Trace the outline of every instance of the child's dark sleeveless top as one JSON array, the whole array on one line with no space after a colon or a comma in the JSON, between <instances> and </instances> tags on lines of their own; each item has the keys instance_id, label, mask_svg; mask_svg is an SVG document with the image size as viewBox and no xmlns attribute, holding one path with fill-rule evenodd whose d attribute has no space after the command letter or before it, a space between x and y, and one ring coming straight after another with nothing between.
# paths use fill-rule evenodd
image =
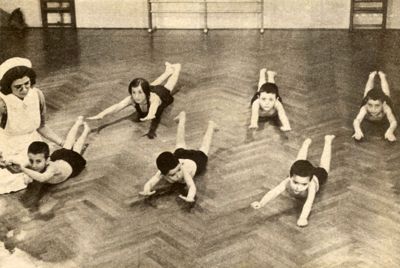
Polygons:
<instances>
[{"instance_id":1,"label":"child's dark sleeveless top","mask_svg":"<svg viewBox=\"0 0 400 268\"><path fill-rule=\"evenodd\" d=\"M155 94L160 98L161 102L160 106L158 108L155 116L158 118L160 117L164 109L172 103L174 99L173 98L169 90L165 88L165 87L161 85L156 85L158 86L151 86L149 91ZM134 106L139 116L139 118L143 118L147 116L149 109L150 104L148 98L147 101L148 107L146 112L142 111L139 104L135 103Z\"/></svg>"}]
</instances>

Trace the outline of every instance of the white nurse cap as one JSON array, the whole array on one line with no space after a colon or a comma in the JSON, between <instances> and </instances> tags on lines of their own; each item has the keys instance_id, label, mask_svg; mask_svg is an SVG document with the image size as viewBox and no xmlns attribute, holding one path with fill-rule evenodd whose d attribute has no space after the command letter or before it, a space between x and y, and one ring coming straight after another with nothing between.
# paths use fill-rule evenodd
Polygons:
<instances>
[{"instance_id":1,"label":"white nurse cap","mask_svg":"<svg viewBox=\"0 0 400 268\"><path fill-rule=\"evenodd\" d=\"M0 80L1 80L6 72L14 67L23 66L31 68L32 66L32 64L30 60L25 58L15 57L13 57L3 62L0 66Z\"/></svg>"}]
</instances>

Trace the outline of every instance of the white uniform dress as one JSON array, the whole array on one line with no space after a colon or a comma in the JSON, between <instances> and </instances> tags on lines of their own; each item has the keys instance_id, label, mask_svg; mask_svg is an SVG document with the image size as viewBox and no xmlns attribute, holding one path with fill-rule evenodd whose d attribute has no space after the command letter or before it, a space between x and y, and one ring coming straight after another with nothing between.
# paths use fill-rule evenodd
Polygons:
<instances>
[{"instance_id":1,"label":"white uniform dress","mask_svg":"<svg viewBox=\"0 0 400 268\"><path fill-rule=\"evenodd\" d=\"M41 137L37 130L40 126L41 122L39 91L35 88L31 88L25 98L22 100L12 94L5 95L0 92L0 98L5 102L7 109L7 122L5 128L0 128L0 151L2 152L4 159L17 159L23 162L27 162L27 149L33 141L42 141ZM13 174L5 169L0 169L0 194L16 191L26 188L26 184L24 182L24 176L22 173L18 174Z\"/></svg>"}]
</instances>

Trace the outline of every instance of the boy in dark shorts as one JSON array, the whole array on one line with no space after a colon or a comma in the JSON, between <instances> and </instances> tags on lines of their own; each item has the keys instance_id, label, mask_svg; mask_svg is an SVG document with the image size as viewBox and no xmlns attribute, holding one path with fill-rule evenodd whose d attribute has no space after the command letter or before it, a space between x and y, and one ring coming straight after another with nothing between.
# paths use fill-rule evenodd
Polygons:
<instances>
[{"instance_id":1,"label":"boy in dark shorts","mask_svg":"<svg viewBox=\"0 0 400 268\"><path fill-rule=\"evenodd\" d=\"M193 180L194 176L201 174L205 169L207 164L209 151L214 130L216 130L217 126L213 121L209 121L208 127L203 139L202 145L199 150L190 150L186 149L185 136L185 126L186 116L185 112L182 112L175 118L179 120L177 129L176 148L175 152L164 152L159 155L156 161L157 166L159 170L157 172L144 186L144 190L140 194L145 196L149 196L155 193L153 189L156 184L163 178L170 183L182 183L186 184L188 188L188 192L187 196L180 195L178 196L187 202L194 202L194 198L196 194L196 186Z\"/></svg>"},{"instance_id":2,"label":"boy in dark shorts","mask_svg":"<svg viewBox=\"0 0 400 268\"><path fill-rule=\"evenodd\" d=\"M29 179L25 182L30 183L27 190L22 198L23 204L29 207L39 201L49 186L61 183L68 179L79 175L86 165L86 160L81 156L86 139L90 131L90 129L87 123L83 121L83 117L80 116L69 131L63 147L49 155L49 146L44 142L37 141L30 144L28 151L29 164L25 165L18 163L13 163L19 166L22 172L26 174ZM83 132L77 140L77 135L79 128L83 124ZM29 204L23 201L28 201Z\"/></svg>"},{"instance_id":3,"label":"boy in dark shorts","mask_svg":"<svg viewBox=\"0 0 400 268\"><path fill-rule=\"evenodd\" d=\"M306 139L303 143L301 148L298 154L297 159L291 167L290 172L290 176L284 180L277 186L268 192L260 201L253 202L251 205L254 209L259 209L275 198L286 190L291 196L305 200L302 211L296 224L301 227L308 225L308 219L316 194L321 186L326 183L329 170L330 172L331 152L331 148L332 142L335 137L334 135L325 135L325 143L320 162L320 167L314 167L307 159L308 149L311 143L311 139Z\"/></svg>"},{"instance_id":4,"label":"boy in dark shorts","mask_svg":"<svg viewBox=\"0 0 400 268\"><path fill-rule=\"evenodd\" d=\"M361 124L364 119L370 122L381 125L387 128L384 135L384 138L391 142L395 141L396 139L394 132L397 127L397 121L394 115L392 103L390 97L390 91L386 76L383 72L374 71L369 74L369 77L365 87L364 96L359 113L353 122L354 132L353 138L358 141L364 137L364 134L361 128ZM381 89L377 88L374 88L374 80L377 73L379 75L381 83Z\"/></svg>"}]
</instances>

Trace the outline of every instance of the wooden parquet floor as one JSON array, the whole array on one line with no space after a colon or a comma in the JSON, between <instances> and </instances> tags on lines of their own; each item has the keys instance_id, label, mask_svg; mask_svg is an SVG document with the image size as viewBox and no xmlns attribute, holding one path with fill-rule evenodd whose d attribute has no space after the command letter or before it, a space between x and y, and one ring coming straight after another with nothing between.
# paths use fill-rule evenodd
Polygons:
<instances>
[{"instance_id":1,"label":"wooden parquet floor","mask_svg":"<svg viewBox=\"0 0 400 268\"><path fill-rule=\"evenodd\" d=\"M383 133L373 130L362 143L352 141L352 121L358 110L368 73L379 68L387 73L395 106L400 105L399 31L349 33L345 31L266 31L262 36L256 31L211 31L207 36L199 31L157 31L152 36L141 30L53 30L47 32L37 29L27 32L25 38L20 39L7 32L1 32L0 62L12 56L23 56L31 59L38 74L37 85L45 94L48 107L48 123L59 135L64 135L78 115L90 116L127 96L127 85L133 77L155 78L162 73L165 61L183 63L174 103L165 112L155 141L142 136L148 130L148 123L135 123L130 120L131 109L91 125L99 130L90 136L86 157L89 165L80 176L55 187L51 194L61 203L52 217L44 218L23 208L18 199L19 193L0 196L0 201L6 206L1 215L0 239L28 253L48 267L386 267L400 267L400 222L399 143L389 144L382 139ZM155 159L159 152L174 148L176 128L173 118L181 109L187 112L186 136L188 145L198 147L208 120L213 118L220 126L220 131L214 136L207 173L195 179L198 189L198 201L192 208L177 197L180 189L169 191L163 185L157 197L145 200L137 194L155 171ZM284 179L303 140L308 136L313 139L308 158L317 165L322 150L324 134L338 135L333 144L332 168L327 185L318 195L307 228L297 228L296 221L300 208L288 195L281 196L260 210L253 210L249 205ZM268 123L252 135L247 129L250 115L250 100L256 88L259 70L264 67L278 71L277 81L293 130L289 133L282 133ZM7 241L3 233L10 229L25 232L25 238L18 241Z\"/></svg>"}]
</instances>

